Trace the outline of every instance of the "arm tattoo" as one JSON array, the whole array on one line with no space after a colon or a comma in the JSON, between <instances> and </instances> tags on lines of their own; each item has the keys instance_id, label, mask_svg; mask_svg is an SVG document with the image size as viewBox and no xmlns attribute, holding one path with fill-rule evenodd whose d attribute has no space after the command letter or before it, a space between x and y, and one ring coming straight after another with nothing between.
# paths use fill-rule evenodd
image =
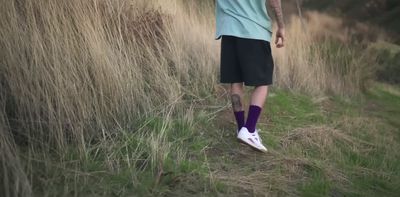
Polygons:
<instances>
[{"instance_id":1,"label":"arm tattoo","mask_svg":"<svg viewBox=\"0 0 400 197\"><path fill-rule=\"evenodd\" d=\"M279 28L284 28L283 12L282 11L281 0L270 0L270 4L273 10L274 10L276 21L277 19L277 23Z\"/></svg>"},{"instance_id":2,"label":"arm tattoo","mask_svg":"<svg viewBox=\"0 0 400 197\"><path fill-rule=\"evenodd\" d=\"M242 108L241 97L237 94L233 94L231 97L232 107L235 112L240 111L244 110Z\"/></svg>"}]
</instances>

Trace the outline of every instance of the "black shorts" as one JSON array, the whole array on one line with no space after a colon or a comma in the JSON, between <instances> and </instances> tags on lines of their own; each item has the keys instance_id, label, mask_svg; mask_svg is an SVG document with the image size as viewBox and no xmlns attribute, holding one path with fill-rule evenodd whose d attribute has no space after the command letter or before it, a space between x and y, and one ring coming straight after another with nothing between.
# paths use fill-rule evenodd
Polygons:
<instances>
[{"instance_id":1,"label":"black shorts","mask_svg":"<svg viewBox=\"0 0 400 197\"><path fill-rule=\"evenodd\" d=\"M273 76L274 64L271 52L270 42L260 40L240 38L231 36L222 36L221 47L220 83L243 83L247 86L256 86L271 85L273 82Z\"/></svg>"}]
</instances>

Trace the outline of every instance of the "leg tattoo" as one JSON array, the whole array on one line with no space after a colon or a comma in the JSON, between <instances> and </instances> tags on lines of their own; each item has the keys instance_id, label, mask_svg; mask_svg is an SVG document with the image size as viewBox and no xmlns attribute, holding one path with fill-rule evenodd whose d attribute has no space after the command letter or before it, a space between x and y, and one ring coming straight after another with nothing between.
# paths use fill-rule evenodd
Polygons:
<instances>
[{"instance_id":1,"label":"leg tattoo","mask_svg":"<svg viewBox=\"0 0 400 197\"><path fill-rule=\"evenodd\" d=\"M244 112L242 108L241 98L238 94L234 94L231 96L232 106L234 113L238 128L238 132L244 125L245 121L245 116Z\"/></svg>"},{"instance_id":2,"label":"leg tattoo","mask_svg":"<svg viewBox=\"0 0 400 197\"><path fill-rule=\"evenodd\" d=\"M242 108L241 97L237 94L233 94L231 97L232 107L235 112L241 111L243 110Z\"/></svg>"}]
</instances>

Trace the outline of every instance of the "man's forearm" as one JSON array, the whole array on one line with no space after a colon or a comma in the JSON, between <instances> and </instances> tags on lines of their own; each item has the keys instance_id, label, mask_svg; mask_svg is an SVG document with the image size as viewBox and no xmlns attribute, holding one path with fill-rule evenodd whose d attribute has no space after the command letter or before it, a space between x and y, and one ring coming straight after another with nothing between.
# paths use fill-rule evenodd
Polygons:
<instances>
[{"instance_id":1,"label":"man's forearm","mask_svg":"<svg viewBox=\"0 0 400 197\"><path fill-rule=\"evenodd\" d=\"M283 12L282 11L281 0L270 0L270 4L275 14L275 17L277 22L278 28L284 28Z\"/></svg>"}]
</instances>

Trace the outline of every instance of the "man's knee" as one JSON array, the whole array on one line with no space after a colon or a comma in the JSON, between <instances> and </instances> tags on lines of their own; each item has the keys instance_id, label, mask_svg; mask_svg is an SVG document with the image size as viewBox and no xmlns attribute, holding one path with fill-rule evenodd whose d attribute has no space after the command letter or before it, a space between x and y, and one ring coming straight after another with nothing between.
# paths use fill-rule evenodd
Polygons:
<instances>
[{"instance_id":1,"label":"man's knee","mask_svg":"<svg viewBox=\"0 0 400 197\"><path fill-rule=\"evenodd\" d=\"M231 84L231 93L234 94L242 94L243 92L244 87L243 83L235 83Z\"/></svg>"}]
</instances>

